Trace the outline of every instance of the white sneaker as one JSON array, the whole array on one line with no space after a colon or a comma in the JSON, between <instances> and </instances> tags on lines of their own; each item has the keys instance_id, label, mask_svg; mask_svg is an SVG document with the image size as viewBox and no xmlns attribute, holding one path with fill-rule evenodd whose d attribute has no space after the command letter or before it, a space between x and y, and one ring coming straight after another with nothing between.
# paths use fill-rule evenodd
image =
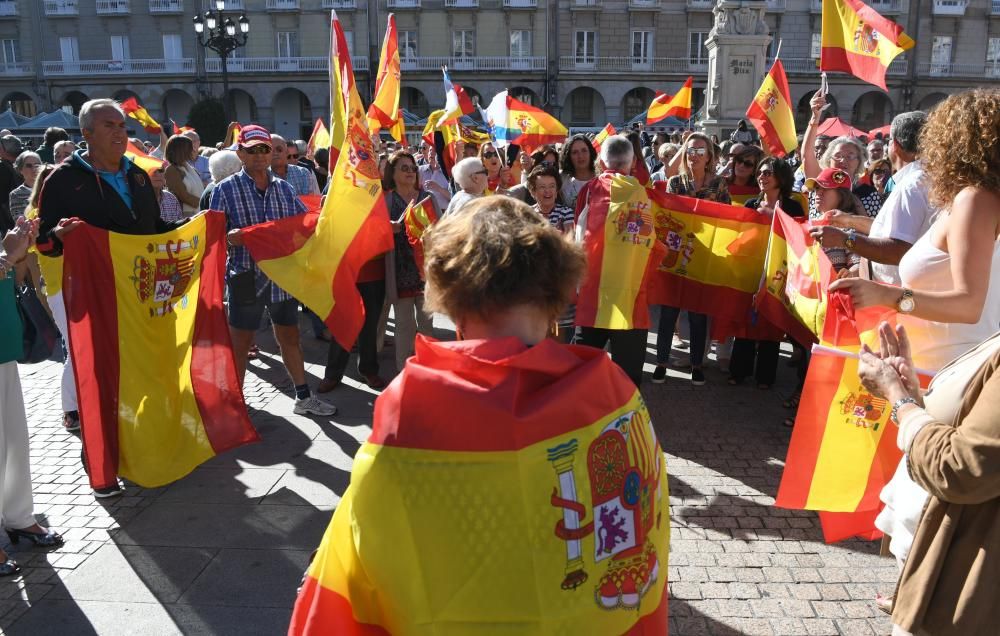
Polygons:
<instances>
[{"instance_id":1,"label":"white sneaker","mask_svg":"<svg viewBox=\"0 0 1000 636\"><path fill-rule=\"evenodd\" d=\"M305 415L309 414L321 416L331 416L336 414L337 410L335 406L324 401L312 395L303 399L296 399L293 412L298 415Z\"/></svg>"}]
</instances>

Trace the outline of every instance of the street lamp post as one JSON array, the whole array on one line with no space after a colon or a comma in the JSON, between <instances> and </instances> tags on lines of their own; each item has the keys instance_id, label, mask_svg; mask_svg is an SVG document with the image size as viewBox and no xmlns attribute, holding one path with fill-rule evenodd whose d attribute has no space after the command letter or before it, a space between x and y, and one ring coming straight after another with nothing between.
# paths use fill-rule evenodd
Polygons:
<instances>
[{"instance_id":1,"label":"street lamp post","mask_svg":"<svg viewBox=\"0 0 1000 636\"><path fill-rule=\"evenodd\" d=\"M214 0L215 12L205 11L204 16L196 15L193 19L194 29L198 36L198 41L201 46L216 52L221 60L223 87L223 101L226 118L228 122L234 121L234 114L229 90L228 77L228 58L236 49L245 45L247 41L250 28L250 24L245 15L240 15L235 23L231 17L224 16L225 0Z\"/></svg>"}]
</instances>

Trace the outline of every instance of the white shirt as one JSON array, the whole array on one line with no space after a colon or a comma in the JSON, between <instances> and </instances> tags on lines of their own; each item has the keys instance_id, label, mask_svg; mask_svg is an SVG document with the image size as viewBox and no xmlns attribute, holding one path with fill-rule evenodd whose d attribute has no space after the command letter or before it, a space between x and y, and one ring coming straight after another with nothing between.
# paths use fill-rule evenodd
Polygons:
<instances>
[{"instance_id":1,"label":"white shirt","mask_svg":"<svg viewBox=\"0 0 1000 636\"><path fill-rule=\"evenodd\" d=\"M895 186L873 221L869 234L870 238L893 239L913 244L928 231L937 213L936 209L929 203L928 194L929 185L919 160L906 165L894 175ZM896 285L901 284L898 266L871 262L873 279L879 282Z\"/></svg>"},{"instance_id":2,"label":"white shirt","mask_svg":"<svg viewBox=\"0 0 1000 636\"><path fill-rule=\"evenodd\" d=\"M417 185L421 189L427 190L433 197L439 209L443 210L447 208L451 198L429 189L423 187L424 181L431 181L441 186L445 192L449 191L450 186L447 178L441 169L432 170L430 164L425 164L418 167L418 175L419 181Z\"/></svg>"}]
</instances>

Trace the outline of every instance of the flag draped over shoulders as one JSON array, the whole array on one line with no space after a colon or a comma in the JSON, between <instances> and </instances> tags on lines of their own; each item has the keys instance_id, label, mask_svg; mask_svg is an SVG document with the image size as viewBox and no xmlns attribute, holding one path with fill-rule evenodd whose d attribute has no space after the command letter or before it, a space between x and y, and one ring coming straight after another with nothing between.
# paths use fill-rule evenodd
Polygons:
<instances>
[{"instance_id":1,"label":"flag draped over shoulders","mask_svg":"<svg viewBox=\"0 0 1000 636\"><path fill-rule=\"evenodd\" d=\"M545 341L529 348L516 338L438 343L418 335L415 356L376 402L372 435L356 455L351 481L309 569L294 609L289 634L422 634L517 633L666 634L669 521L666 467L646 406L631 381L601 351Z\"/></svg>"},{"instance_id":2,"label":"flag draped over shoulders","mask_svg":"<svg viewBox=\"0 0 1000 636\"><path fill-rule=\"evenodd\" d=\"M83 224L64 238L63 294L68 316L70 346L77 384L85 456L93 488L114 487L118 474L144 487L157 487L179 479L216 454L259 439L248 418L236 373L222 296L226 255L224 214L206 211L170 233L154 235L123 235Z\"/></svg>"}]
</instances>

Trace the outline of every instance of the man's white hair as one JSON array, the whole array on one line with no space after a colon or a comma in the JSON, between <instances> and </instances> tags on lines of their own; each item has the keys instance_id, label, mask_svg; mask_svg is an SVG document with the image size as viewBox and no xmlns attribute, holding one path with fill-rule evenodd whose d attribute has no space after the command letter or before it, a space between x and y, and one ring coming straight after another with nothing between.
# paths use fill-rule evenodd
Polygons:
<instances>
[{"instance_id":1,"label":"man's white hair","mask_svg":"<svg viewBox=\"0 0 1000 636\"><path fill-rule=\"evenodd\" d=\"M472 177L477 172L485 169L484 165L478 157L469 157L462 160L455 164L452 170L452 175L459 186L464 189L471 184Z\"/></svg>"},{"instance_id":2,"label":"man's white hair","mask_svg":"<svg viewBox=\"0 0 1000 636\"><path fill-rule=\"evenodd\" d=\"M81 130L93 131L93 125L94 111L108 108L113 109L119 112L124 121L126 115L120 104L115 100L108 98L100 98L87 101L82 106L79 113L79 125Z\"/></svg>"},{"instance_id":3,"label":"man's white hair","mask_svg":"<svg viewBox=\"0 0 1000 636\"><path fill-rule=\"evenodd\" d=\"M209 159L209 170L212 177L212 181L216 183L238 172L242 169L242 163L236 152L229 150L223 150L213 154Z\"/></svg>"},{"instance_id":4,"label":"man's white hair","mask_svg":"<svg viewBox=\"0 0 1000 636\"><path fill-rule=\"evenodd\" d=\"M600 156L601 161L607 169L625 172L631 169L634 157L634 150L632 144L627 137L620 135L612 135L603 141L601 145Z\"/></svg>"}]
</instances>

